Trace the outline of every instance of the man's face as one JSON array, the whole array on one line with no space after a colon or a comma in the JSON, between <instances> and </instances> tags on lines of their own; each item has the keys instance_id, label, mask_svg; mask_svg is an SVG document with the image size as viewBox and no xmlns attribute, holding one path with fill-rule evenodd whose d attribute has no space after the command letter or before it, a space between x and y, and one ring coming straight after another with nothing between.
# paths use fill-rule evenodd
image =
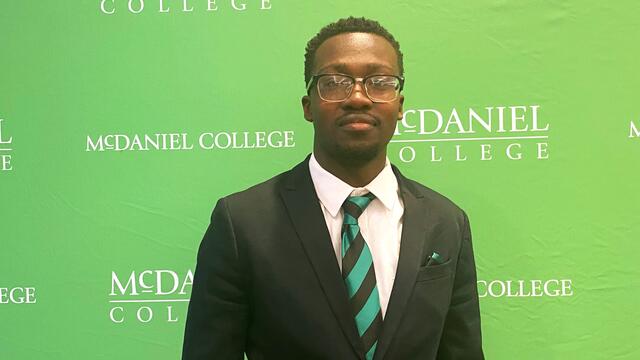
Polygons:
<instances>
[{"instance_id":1,"label":"man's face","mask_svg":"<svg viewBox=\"0 0 640 360\"><path fill-rule=\"evenodd\" d=\"M350 96L342 102L326 102L319 97L315 84L311 88L308 96L302 97L302 102L305 119L314 123L314 152L321 156L339 160L360 160L367 161L379 156L386 156L386 147L394 132L397 120L402 119L402 104L405 98L400 94L397 99L388 103L374 103L366 95L364 85L357 81ZM368 33L343 33L327 39L316 51L312 74L339 73L361 78L370 75L400 75L396 51L388 41L380 36Z\"/></svg>"}]
</instances>

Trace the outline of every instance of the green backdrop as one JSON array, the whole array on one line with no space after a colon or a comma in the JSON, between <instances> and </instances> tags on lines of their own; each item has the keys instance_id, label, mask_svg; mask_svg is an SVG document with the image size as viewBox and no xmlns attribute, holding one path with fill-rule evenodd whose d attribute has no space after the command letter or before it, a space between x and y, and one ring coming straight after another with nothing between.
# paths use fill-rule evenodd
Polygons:
<instances>
[{"instance_id":1,"label":"green backdrop","mask_svg":"<svg viewBox=\"0 0 640 360\"><path fill-rule=\"evenodd\" d=\"M302 117L304 45L324 25L348 14L379 19L400 41L406 60L405 115L389 148L389 157L405 174L450 197L468 212L471 220L478 271L484 347L488 359L639 359L640 318L639 209L640 111L638 107L640 7L636 1L436 1L146 0L113 0L28 2L0 0L0 280L0 359L178 359L196 252L216 200L288 169L311 150L312 128Z\"/></svg>"}]
</instances>

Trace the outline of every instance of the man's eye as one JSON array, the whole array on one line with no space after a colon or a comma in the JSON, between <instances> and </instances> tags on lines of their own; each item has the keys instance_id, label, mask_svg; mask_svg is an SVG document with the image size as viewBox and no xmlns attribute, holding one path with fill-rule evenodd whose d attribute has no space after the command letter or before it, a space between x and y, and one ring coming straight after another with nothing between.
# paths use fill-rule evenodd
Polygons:
<instances>
[{"instance_id":1,"label":"man's eye","mask_svg":"<svg viewBox=\"0 0 640 360\"><path fill-rule=\"evenodd\" d=\"M376 79L372 79L371 81L371 85L376 88L384 89L385 88L394 88L397 86L396 81L390 80Z\"/></svg>"},{"instance_id":2,"label":"man's eye","mask_svg":"<svg viewBox=\"0 0 640 360\"><path fill-rule=\"evenodd\" d=\"M349 85L349 83L347 80L341 79L330 79L325 82L325 86L328 87L344 87Z\"/></svg>"}]
</instances>

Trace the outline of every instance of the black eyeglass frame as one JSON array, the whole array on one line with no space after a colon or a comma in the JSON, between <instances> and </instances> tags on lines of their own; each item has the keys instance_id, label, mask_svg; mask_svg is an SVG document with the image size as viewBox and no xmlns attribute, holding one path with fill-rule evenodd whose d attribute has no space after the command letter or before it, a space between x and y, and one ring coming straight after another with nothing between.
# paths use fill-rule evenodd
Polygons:
<instances>
[{"instance_id":1,"label":"black eyeglass frame","mask_svg":"<svg viewBox=\"0 0 640 360\"><path fill-rule=\"evenodd\" d=\"M403 76L392 75L386 74L374 74L363 77L358 78L347 74L337 73L324 73L320 74L312 75L306 87L307 94L309 94L310 90L314 83L316 84L316 90L318 94L323 101L330 102L341 102L346 100L352 95L353 91L353 86L350 93L342 100L327 100L320 96L320 92L317 86L318 82L317 81L320 77L325 76L333 76L337 75L347 77L353 80L354 85L360 80L367 96L372 102L377 103L387 103L395 101L402 90L403 90L405 79ZM397 91L396 97L394 99L386 101L375 100L368 94L368 90L365 84L368 79L377 76L389 76L398 79L399 83L399 88Z\"/></svg>"}]
</instances>

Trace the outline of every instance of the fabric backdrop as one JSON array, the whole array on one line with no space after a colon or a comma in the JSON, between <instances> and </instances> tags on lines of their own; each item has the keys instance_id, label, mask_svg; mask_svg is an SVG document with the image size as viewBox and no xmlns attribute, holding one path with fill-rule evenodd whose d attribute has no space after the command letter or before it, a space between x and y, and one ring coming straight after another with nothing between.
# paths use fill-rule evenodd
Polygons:
<instances>
[{"instance_id":1,"label":"fabric backdrop","mask_svg":"<svg viewBox=\"0 0 640 360\"><path fill-rule=\"evenodd\" d=\"M288 169L311 151L312 126L303 119L300 98L304 94L303 57L305 44L323 25L349 15L376 18L398 38L405 56L405 114L389 147L389 157L405 174L450 197L470 214L477 263L484 343L487 359L639 359L640 235L640 110L638 106L640 7L637 1L430 1L152 0L0 1L0 359L175 359L179 357L196 253L216 200Z\"/></svg>"}]
</instances>

